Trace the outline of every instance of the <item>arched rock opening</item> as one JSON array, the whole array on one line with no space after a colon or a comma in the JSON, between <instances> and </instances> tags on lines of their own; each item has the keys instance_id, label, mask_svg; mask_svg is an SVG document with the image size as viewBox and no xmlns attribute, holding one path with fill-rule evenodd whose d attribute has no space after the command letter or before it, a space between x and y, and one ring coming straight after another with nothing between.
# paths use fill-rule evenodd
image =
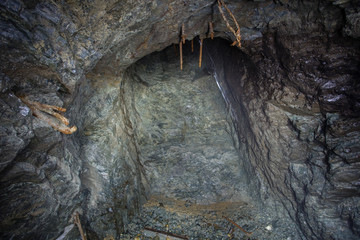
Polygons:
<instances>
[{"instance_id":1,"label":"arched rock opening","mask_svg":"<svg viewBox=\"0 0 360 240\"><path fill-rule=\"evenodd\" d=\"M274 231L264 230L267 220L276 218L296 224L292 233L281 231L298 239L357 239L359 235L359 28L358 1L226 1L240 22L243 36L242 49L230 48L225 40L204 40L204 71L199 71L191 54L186 55L183 73L176 67L178 59L170 48L160 53L153 53L179 41L179 27L185 22L189 40L207 34L208 22L212 18L216 36L231 39L213 1L65 1L60 3L36 1L8 1L1 2L1 119L0 211L1 215L1 237L21 239L52 239L71 229L70 216L77 210L89 238L101 238L108 234L117 235L133 229L142 208L152 194L160 194L184 200L185 207L193 210L195 200L200 203L224 201L251 201L259 212L270 216L254 222L263 228L259 238L271 239L282 226L280 221L271 222ZM31 110L18 98L24 94L35 101L67 108L66 116L79 128L73 135L63 135L31 114ZM229 209L234 213L241 213L241 205ZM79 236L74 228L67 238ZM195 225L200 222L181 219Z\"/></svg>"},{"instance_id":2,"label":"arched rock opening","mask_svg":"<svg viewBox=\"0 0 360 240\"><path fill-rule=\"evenodd\" d=\"M84 188L89 190L87 207L92 229L100 232L107 228L109 232L118 227L116 235L128 230L129 219L139 212L141 205L148 201L152 202L157 201L182 201L187 204L196 204L200 206L225 203L236 203L253 204L253 197L259 194L257 177L249 173L249 162L244 163L243 155L245 147L240 148L237 134L233 124L233 116L221 90L217 81L212 74L215 70L213 64L204 51L203 69L198 67L198 49L191 53L190 42L184 45L184 69L180 71L178 48L171 46L159 52L150 54L129 67L123 75L96 72L99 68L89 73L79 89L79 93L73 105L78 113L79 133L82 137L79 142L81 157L86 163L80 178ZM229 42L216 39L213 47L230 48ZM101 212L107 212L103 217L104 224L99 225ZM235 49L237 58L241 52ZM93 179L99 179L95 187ZM110 198L114 205L108 205ZM200 47L195 42L195 49ZM206 40L204 44L208 44L210 40Z\"/></svg>"}]
</instances>

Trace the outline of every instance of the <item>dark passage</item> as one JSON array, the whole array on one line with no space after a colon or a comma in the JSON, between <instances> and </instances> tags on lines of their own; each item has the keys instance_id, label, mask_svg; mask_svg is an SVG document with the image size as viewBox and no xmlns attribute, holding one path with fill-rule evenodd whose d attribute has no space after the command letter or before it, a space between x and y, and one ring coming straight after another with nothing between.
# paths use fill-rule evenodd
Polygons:
<instances>
[{"instance_id":1,"label":"dark passage","mask_svg":"<svg viewBox=\"0 0 360 240\"><path fill-rule=\"evenodd\" d=\"M237 70L229 73L227 68L220 67L221 72L213 67L218 63L229 64L230 60L246 55L231 48L228 41L217 39L212 42L208 39L203 43L209 45L204 50L203 68L198 68L199 50L191 54L190 41L183 46L184 66L181 72L178 53L172 47L145 57L128 69L125 85L127 91L123 93L128 101L130 119L134 126L134 133L140 154L139 159L144 168L150 189L149 199L138 216L128 226L128 233L121 235L125 238L135 236L145 227L171 232L194 239L206 239L243 238L246 234L225 218L231 219L247 229L253 238L268 239L285 239L298 234L291 224L277 215L274 211L269 211L260 204L259 193L259 184L256 176L248 174L246 154L244 143L239 142L233 123L234 117L229 104L225 102L223 95L229 95L230 87L223 93L218 87L226 82L219 79L219 74L234 74L238 77L239 71L246 66L237 61L232 67ZM216 63L210 54L212 47L221 51L235 51L233 55L217 54ZM238 115L238 120L244 122L248 121L247 116ZM144 236L152 236L146 230ZM194 47L199 47L197 42Z\"/></svg>"}]
</instances>

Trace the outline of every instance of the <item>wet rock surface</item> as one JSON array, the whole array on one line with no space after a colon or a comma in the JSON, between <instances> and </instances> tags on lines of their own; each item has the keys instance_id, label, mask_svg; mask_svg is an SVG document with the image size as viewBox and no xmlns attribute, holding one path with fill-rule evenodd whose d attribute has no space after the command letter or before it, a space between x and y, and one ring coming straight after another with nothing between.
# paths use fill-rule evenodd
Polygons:
<instances>
[{"instance_id":1,"label":"wet rock surface","mask_svg":"<svg viewBox=\"0 0 360 240\"><path fill-rule=\"evenodd\" d=\"M213 19L215 35L230 40L234 40L219 14L215 1L56 1L33 1L5 0L0 2L0 158L0 239L52 239L61 235L74 211L79 211L89 239L101 239L107 234L119 237L121 232L127 231L129 221L140 212L141 206L152 191L183 199L195 198L203 201L252 199L255 215L267 208L272 220L275 213L284 219L290 217L297 226L293 231L307 239L356 239L360 236L359 209L359 21L359 2L355 0L289 1L225 1L240 23L243 40L242 50L224 48L229 42L205 42L204 55L207 73L183 69L192 80L184 80L178 71L167 74L174 84L153 77L164 72L156 61L143 69L129 66L150 53L164 49L174 43L178 43L181 24L185 22L187 40L208 34L208 21ZM44 122L33 116L31 110L18 98L25 95L34 101L66 108L65 116L79 128L73 135L63 135ZM215 85L204 84L213 79L208 75L214 75L227 102L218 101L219 92L206 92L204 85L215 91ZM203 112L195 118L197 111L186 109L186 96ZM150 110L146 106L155 99L165 104ZM179 175L180 168L173 159L181 160L188 170ZM196 175L197 185L179 183ZM76 228L67 235L69 239L79 238ZM177 106L165 99L185 100ZM174 94L177 89L187 91L189 95ZM166 59L173 66L177 57ZM140 78L129 81L137 71ZM197 68L186 61L185 68ZM200 124L195 121L207 121L211 125ZM258 219L251 227L263 224ZM245 224L242 219L234 215L235 220ZM286 237L282 229L277 237ZM268 239L266 235L259 235L259 239ZM171 184L165 182L175 176ZM169 160L170 165L164 165L164 160Z\"/></svg>"}]
</instances>

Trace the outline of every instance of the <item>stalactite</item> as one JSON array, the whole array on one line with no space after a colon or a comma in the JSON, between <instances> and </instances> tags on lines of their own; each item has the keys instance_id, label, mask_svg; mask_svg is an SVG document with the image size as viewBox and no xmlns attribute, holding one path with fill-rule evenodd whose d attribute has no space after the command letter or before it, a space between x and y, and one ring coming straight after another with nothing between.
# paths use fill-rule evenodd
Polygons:
<instances>
[{"instance_id":1,"label":"stalactite","mask_svg":"<svg viewBox=\"0 0 360 240\"><path fill-rule=\"evenodd\" d=\"M204 39L200 38L200 47L199 62L199 68L201 68L202 62L202 52L203 44L203 40Z\"/></svg>"},{"instance_id":2,"label":"stalactite","mask_svg":"<svg viewBox=\"0 0 360 240\"><path fill-rule=\"evenodd\" d=\"M183 43L181 40L179 44L180 48L179 46L180 50L180 69L183 70L183 58L182 47Z\"/></svg>"}]
</instances>

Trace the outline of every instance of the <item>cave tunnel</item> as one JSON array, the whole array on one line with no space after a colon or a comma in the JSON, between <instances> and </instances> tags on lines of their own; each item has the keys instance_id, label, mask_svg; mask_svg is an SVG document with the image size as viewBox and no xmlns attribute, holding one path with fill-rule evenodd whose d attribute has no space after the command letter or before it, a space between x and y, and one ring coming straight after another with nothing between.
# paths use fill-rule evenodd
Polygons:
<instances>
[{"instance_id":1,"label":"cave tunnel","mask_svg":"<svg viewBox=\"0 0 360 240\"><path fill-rule=\"evenodd\" d=\"M134 0L40 1L2 0L0 4L1 49L0 82L1 119L0 130L0 239L252 239L360 239L360 3L356 0L215 0L158 0L146 1Z\"/></svg>"}]
</instances>

